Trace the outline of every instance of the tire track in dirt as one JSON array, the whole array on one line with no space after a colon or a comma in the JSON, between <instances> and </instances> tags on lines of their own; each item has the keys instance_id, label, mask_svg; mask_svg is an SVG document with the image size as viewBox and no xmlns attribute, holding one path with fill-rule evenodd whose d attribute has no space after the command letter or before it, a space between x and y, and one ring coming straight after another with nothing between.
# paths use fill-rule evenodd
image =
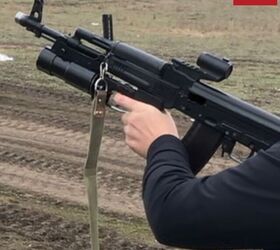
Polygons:
<instances>
[{"instance_id":1,"label":"tire track in dirt","mask_svg":"<svg viewBox=\"0 0 280 250\"><path fill-rule=\"evenodd\" d=\"M36 148L36 144L27 144L22 145L14 143L14 140L8 140L4 137L0 136L0 159L1 161L19 165L33 170L52 174L56 174L72 180L76 180L78 181L83 179L83 167L85 159L83 157L67 154L64 152L54 152L53 149L49 151L44 148L40 149ZM116 164L101 158L98 169L99 181L102 185L107 185L109 189L127 193L133 196L135 194L140 193L141 181L141 174L134 173L130 168L122 168L121 165Z\"/></svg>"},{"instance_id":2,"label":"tire track in dirt","mask_svg":"<svg viewBox=\"0 0 280 250\"><path fill-rule=\"evenodd\" d=\"M83 176L83 167L86 155L88 138L87 135L66 130L40 126L27 122L11 120L5 120L0 118L0 159L2 162L11 163L33 172L38 171L47 174L62 176L68 180L82 182ZM139 203L141 203L140 192L141 194L141 181L143 169L135 164L135 160L133 156L130 161L127 156L127 152L116 152L114 144L121 144L121 148L124 149L123 142L116 143L109 138L105 137L100 156L98 176L101 193L107 194L112 192L125 198L136 204L136 216L139 212ZM77 145L77 137L82 139ZM35 185L31 185L32 191ZM116 205L112 202L113 208ZM116 197L116 202L120 199ZM107 158L108 151L110 156ZM64 136L70 134L72 136ZM125 151L129 151L128 147Z\"/></svg>"},{"instance_id":3,"label":"tire track in dirt","mask_svg":"<svg viewBox=\"0 0 280 250\"><path fill-rule=\"evenodd\" d=\"M89 124L90 102L88 98L67 92L59 91L53 93L46 89L33 87L27 87L11 84L4 84L0 86L1 90L1 94L0 103L1 107L0 116L0 160L6 164L12 164L30 173L32 180L32 174L36 175L39 171L43 174L65 178L65 180L74 181L83 185L83 166L85 161L88 144L89 132ZM118 196L123 197L131 205L121 202L119 206L129 207L130 213L134 214L132 204L135 204L135 215L140 214L141 201L140 197L141 181L143 169L143 165L139 167L139 158L130 151L125 145L123 141L116 140L112 135L116 134L115 129L119 127L118 133L120 138L122 132L119 125L114 125L115 123L111 120L108 124L108 135L104 135L100 155L98 176L100 192L107 198L109 198L114 210L117 205L118 201L121 200ZM39 190L33 184L28 188ZM114 194L113 199L109 197L112 192ZM5 173L1 169L2 177ZM53 102L58 105L52 105ZM13 178L19 179L19 176ZM116 118L115 114L112 115Z\"/></svg>"},{"instance_id":4,"label":"tire track in dirt","mask_svg":"<svg viewBox=\"0 0 280 250\"><path fill-rule=\"evenodd\" d=\"M64 152L69 155L76 155L85 159L88 146L89 137L89 133L76 132L62 128L51 127L40 124L18 120L12 120L0 115L0 135L2 136L2 140L7 139L14 140L13 144L36 144L36 148L40 147L56 152L54 153ZM139 162L144 161L135 154L125 145L124 141L118 141L104 134L101 147L100 158L104 160L116 162L116 165L121 165L124 170L132 169L133 174L137 173L140 174L139 170ZM143 163L142 168L143 170Z\"/></svg>"},{"instance_id":5,"label":"tire track in dirt","mask_svg":"<svg viewBox=\"0 0 280 250\"><path fill-rule=\"evenodd\" d=\"M1 92L0 97L0 161L4 164L10 164L26 171L30 171L29 179L37 173L54 176L79 183L83 186L83 167L86 156L89 138L89 126L90 98L62 91L50 92L47 88L27 87L12 83L0 85ZM106 208L115 210L118 204L129 208L130 214L143 215L142 204L140 196L143 167L139 162L144 162L126 147L124 142L116 139L122 137L121 125L112 120L119 118L117 113L109 112L110 117L105 125L105 131L100 152L98 177L101 196L111 200ZM29 189L38 189L36 185L30 184ZM128 201L119 203L119 196ZM3 179L6 173L1 170ZM13 178L19 179L20 175Z\"/></svg>"},{"instance_id":6,"label":"tire track in dirt","mask_svg":"<svg viewBox=\"0 0 280 250\"><path fill-rule=\"evenodd\" d=\"M32 191L41 194L57 198L75 203L86 205L87 204L85 186L82 182L78 182L54 175L36 172L22 167L1 162L0 167L0 183L23 190ZM143 206L140 200L137 201L129 199L125 194L106 189L101 186L98 191L99 197L99 207L107 212L112 212L114 213L131 215L135 217L144 217Z\"/></svg>"},{"instance_id":7,"label":"tire track in dirt","mask_svg":"<svg viewBox=\"0 0 280 250\"><path fill-rule=\"evenodd\" d=\"M0 161L2 162L0 170L1 174L0 182L14 187L23 188L38 192L44 194L51 195L72 201L82 202L80 197L74 200L67 195L67 193L83 197L80 186L84 186L82 169L85 159L86 146L87 142L86 135L82 135L84 137L81 143L77 147L77 138L81 137L81 134L60 129L58 133L56 128L37 126L28 122L10 120L4 120L0 118ZM126 151L116 156L124 157L124 160L110 159L110 155L117 155L110 152L115 151L115 142L105 136L100 158L98 175L99 185L99 192L102 200L103 207L109 211L128 213L135 216L143 215L142 201L140 196L141 190L141 183L143 170L132 156L130 163ZM125 145L121 142L117 142L123 150ZM71 133L71 138L66 139L65 135ZM121 209L124 205L129 211ZM61 192L52 192L56 190L64 190ZM110 154L108 157L103 154ZM62 192L66 192L65 197ZM118 208L118 203L121 208Z\"/></svg>"}]
</instances>

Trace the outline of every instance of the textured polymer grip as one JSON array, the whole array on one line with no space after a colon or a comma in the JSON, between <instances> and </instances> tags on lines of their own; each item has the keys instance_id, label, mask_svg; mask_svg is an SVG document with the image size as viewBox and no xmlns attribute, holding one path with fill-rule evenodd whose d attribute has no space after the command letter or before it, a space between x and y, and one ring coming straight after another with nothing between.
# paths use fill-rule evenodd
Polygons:
<instances>
[{"instance_id":1,"label":"textured polymer grip","mask_svg":"<svg viewBox=\"0 0 280 250\"><path fill-rule=\"evenodd\" d=\"M183 144L184 144L189 156L191 169L195 176L205 165L216 151L219 146L220 146L223 136L224 135L207 125L200 123L196 121L189 130L182 140Z\"/></svg>"}]
</instances>

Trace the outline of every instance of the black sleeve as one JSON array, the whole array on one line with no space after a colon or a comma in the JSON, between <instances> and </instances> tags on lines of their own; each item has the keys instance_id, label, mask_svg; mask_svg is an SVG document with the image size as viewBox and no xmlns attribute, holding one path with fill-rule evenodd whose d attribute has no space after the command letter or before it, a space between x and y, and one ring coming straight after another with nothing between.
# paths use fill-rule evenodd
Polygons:
<instances>
[{"instance_id":1,"label":"black sleeve","mask_svg":"<svg viewBox=\"0 0 280 250\"><path fill-rule=\"evenodd\" d=\"M179 139L170 135L164 135L157 139L149 148L146 168L143 180L143 199L147 217L150 225L158 241L164 244L178 247L199 248L280 248L280 142L265 151L260 151L256 156L252 157L236 167L230 168L212 176L196 177L192 174L188 162L188 156L182 143Z\"/></svg>"}]
</instances>

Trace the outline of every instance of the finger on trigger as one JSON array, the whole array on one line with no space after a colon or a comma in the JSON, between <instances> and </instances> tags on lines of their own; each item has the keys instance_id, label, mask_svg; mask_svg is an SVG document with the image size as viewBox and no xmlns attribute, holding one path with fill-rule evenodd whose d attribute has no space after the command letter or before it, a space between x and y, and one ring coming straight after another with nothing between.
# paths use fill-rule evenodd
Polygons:
<instances>
[{"instance_id":1,"label":"finger on trigger","mask_svg":"<svg viewBox=\"0 0 280 250\"><path fill-rule=\"evenodd\" d=\"M138 101L135 101L135 100L131 98L126 96L119 93L116 93L113 98L114 102L119 106L128 111L130 111L134 110L137 105Z\"/></svg>"}]
</instances>

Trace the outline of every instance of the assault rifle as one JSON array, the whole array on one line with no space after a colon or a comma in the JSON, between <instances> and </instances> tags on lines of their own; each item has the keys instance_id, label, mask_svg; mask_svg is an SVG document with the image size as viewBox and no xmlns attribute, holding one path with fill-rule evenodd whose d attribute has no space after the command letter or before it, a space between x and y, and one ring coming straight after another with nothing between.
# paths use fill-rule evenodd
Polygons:
<instances>
[{"instance_id":1,"label":"assault rifle","mask_svg":"<svg viewBox=\"0 0 280 250\"><path fill-rule=\"evenodd\" d=\"M235 97L214 88L201 81L205 80L219 82L229 77L232 71L233 65L228 59L222 59L208 53L201 54L197 61L197 66L191 65L175 58L168 62L122 42L113 41L112 28L112 21L105 16L104 37L97 35L82 28L77 28L72 36L65 35L42 24L43 0L35 0L31 13L28 15L18 12L15 18L16 22L35 34L36 37L42 37L52 42L53 46L44 48L40 53L37 62L38 69L46 73L60 78L79 89L92 95L96 90L96 83L101 75L100 68L102 69L108 89L108 98L115 90L133 98L155 106L161 110L174 108L196 120L182 140L190 155L190 159L193 172L196 173L208 162L219 146L222 148L222 152L231 155L237 142L249 148L251 153L249 156L262 149L266 149L280 140L280 118Z\"/></svg>"}]
</instances>

